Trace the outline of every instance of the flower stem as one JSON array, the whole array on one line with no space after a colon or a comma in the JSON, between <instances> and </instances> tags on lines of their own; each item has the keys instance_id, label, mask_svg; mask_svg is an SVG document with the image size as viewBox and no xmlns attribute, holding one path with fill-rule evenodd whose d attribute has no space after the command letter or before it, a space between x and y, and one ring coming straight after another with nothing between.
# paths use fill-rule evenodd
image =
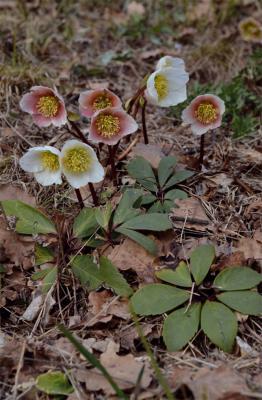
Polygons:
<instances>
[{"instance_id":1,"label":"flower stem","mask_svg":"<svg viewBox=\"0 0 262 400\"><path fill-rule=\"evenodd\" d=\"M90 145L88 141L85 137L84 135L76 123L72 121L70 121L70 124L73 129L77 135L78 138L80 139L86 144ZM76 137L76 135L71 131L72 135Z\"/></svg>"},{"instance_id":2,"label":"flower stem","mask_svg":"<svg viewBox=\"0 0 262 400\"><path fill-rule=\"evenodd\" d=\"M92 183L88 183L89 187L89 191L90 190L94 205L97 206L99 205L99 202L96 192Z\"/></svg>"},{"instance_id":3,"label":"flower stem","mask_svg":"<svg viewBox=\"0 0 262 400\"><path fill-rule=\"evenodd\" d=\"M112 179L115 186L117 186L117 180L115 164L115 148L109 145L108 146L109 156L109 160L111 167L111 179Z\"/></svg>"},{"instance_id":4,"label":"flower stem","mask_svg":"<svg viewBox=\"0 0 262 400\"><path fill-rule=\"evenodd\" d=\"M80 189L75 189L75 191L79 204L81 209L84 208L84 204L83 199L81 194Z\"/></svg>"},{"instance_id":5,"label":"flower stem","mask_svg":"<svg viewBox=\"0 0 262 400\"><path fill-rule=\"evenodd\" d=\"M201 137L200 145L200 149L199 162L198 161L199 167L199 169L200 171L203 163L204 155L204 153L205 139L204 134Z\"/></svg>"},{"instance_id":6,"label":"flower stem","mask_svg":"<svg viewBox=\"0 0 262 400\"><path fill-rule=\"evenodd\" d=\"M142 128L144 139L144 143L147 144L149 143L147 132L146 121L146 108L147 102L144 98L144 100L141 113L142 113Z\"/></svg>"}]
</instances>

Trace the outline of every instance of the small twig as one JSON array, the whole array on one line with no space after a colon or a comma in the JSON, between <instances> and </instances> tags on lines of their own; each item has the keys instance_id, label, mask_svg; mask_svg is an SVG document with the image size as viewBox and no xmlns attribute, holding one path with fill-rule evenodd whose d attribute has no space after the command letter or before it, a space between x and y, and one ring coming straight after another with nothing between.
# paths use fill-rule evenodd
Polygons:
<instances>
[{"instance_id":1,"label":"small twig","mask_svg":"<svg viewBox=\"0 0 262 400\"><path fill-rule=\"evenodd\" d=\"M123 152L116 157L117 160L120 161L124 159L130 152L134 146L135 146L139 139L139 138L138 134L135 138Z\"/></svg>"},{"instance_id":2,"label":"small twig","mask_svg":"<svg viewBox=\"0 0 262 400\"><path fill-rule=\"evenodd\" d=\"M97 207L99 204L99 202L96 192L92 183L88 183L89 187L89 191L90 190L94 205Z\"/></svg>"},{"instance_id":3,"label":"small twig","mask_svg":"<svg viewBox=\"0 0 262 400\"><path fill-rule=\"evenodd\" d=\"M75 189L75 191L79 204L81 209L84 208L84 202L81 194L80 189Z\"/></svg>"},{"instance_id":4,"label":"small twig","mask_svg":"<svg viewBox=\"0 0 262 400\"><path fill-rule=\"evenodd\" d=\"M149 143L147 132L146 121L146 108L147 102L144 98L144 100L141 112L142 118L142 130L144 138L144 143L147 144Z\"/></svg>"},{"instance_id":5,"label":"small twig","mask_svg":"<svg viewBox=\"0 0 262 400\"><path fill-rule=\"evenodd\" d=\"M19 375L22 367L23 365L23 361L26 345L26 340L24 340L21 351L19 361L17 367L17 369L15 377L15 381L13 391L13 396L14 400L17 398L17 388L19 379Z\"/></svg>"},{"instance_id":6,"label":"small twig","mask_svg":"<svg viewBox=\"0 0 262 400\"><path fill-rule=\"evenodd\" d=\"M194 293L195 282L193 282L191 289L189 301L185 311L185 313L187 312L192 302L192 300Z\"/></svg>"},{"instance_id":7,"label":"small twig","mask_svg":"<svg viewBox=\"0 0 262 400\"><path fill-rule=\"evenodd\" d=\"M70 126L72 127L75 132L75 134L70 128L70 133L74 136L79 138L81 140L86 144L90 145L90 144L86 138L85 137L83 133L75 122L71 121L70 122Z\"/></svg>"}]
</instances>

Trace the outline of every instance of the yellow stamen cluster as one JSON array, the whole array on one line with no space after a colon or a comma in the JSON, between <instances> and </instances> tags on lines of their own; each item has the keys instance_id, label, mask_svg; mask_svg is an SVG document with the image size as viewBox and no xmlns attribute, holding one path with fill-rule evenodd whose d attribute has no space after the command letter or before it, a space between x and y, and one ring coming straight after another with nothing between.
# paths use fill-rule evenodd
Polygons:
<instances>
[{"instance_id":1,"label":"yellow stamen cluster","mask_svg":"<svg viewBox=\"0 0 262 400\"><path fill-rule=\"evenodd\" d=\"M38 101L36 105L36 107L39 113L43 115L43 116L47 118L54 117L57 115L59 108L59 101L56 97L51 95L46 95L48 96L41 96Z\"/></svg>"},{"instance_id":2,"label":"yellow stamen cluster","mask_svg":"<svg viewBox=\"0 0 262 400\"><path fill-rule=\"evenodd\" d=\"M77 147L69 149L68 149L65 155L62 160L63 165L65 169L69 172L74 173L82 173L87 171L90 167L92 160L92 159L87 149L86 149L82 147Z\"/></svg>"},{"instance_id":3,"label":"yellow stamen cluster","mask_svg":"<svg viewBox=\"0 0 262 400\"><path fill-rule=\"evenodd\" d=\"M99 115L96 121L96 125L98 132L101 136L106 138L110 138L118 134L120 129L120 122L119 117L108 114L102 114L100 115Z\"/></svg>"},{"instance_id":4,"label":"yellow stamen cluster","mask_svg":"<svg viewBox=\"0 0 262 400\"><path fill-rule=\"evenodd\" d=\"M203 124L209 124L214 122L217 118L218 112L216 107L211 103L206 102L198 105L197 109L195 111L195 116L197 120Z\"/></svg>"},{"instance_id":5,"label":"yellow stamen cluster","mask_svg":"<svg viewBox=\"0 0 262 400\"><path fill-rule=\"evenodd\" d=\"M41 154L41 163L44 169L46 169L53 172L58 170L59 168L59 159L57 155L47 150L48 151L43 151Z\"/></svg>"},{"instance_id":6,"label":"yellow stamen cluster","mask_svg":"<svg viewBox=\"0 0 262 400\"><path fill-rule=\"evenodd\" d=\"M156 75L154 81L155 88L157 92L159 100L161 100L165 98L167 96L168 92L168 82L167 78L163 75L159 74L160 75Z\"/></svg>"},{"instance_id":7,"label":"yellow stamen cluster","mask_svg":"<svg viewBox=\"0 0 262 400\"><path fill-rule=\"evenodd\" d=\"M105 94L104 94L97 96L93 104L93 108L96 110L101 110L105 108L110 107L112 106L112 102L110 98Z\"/></svg>"}]
</instances>

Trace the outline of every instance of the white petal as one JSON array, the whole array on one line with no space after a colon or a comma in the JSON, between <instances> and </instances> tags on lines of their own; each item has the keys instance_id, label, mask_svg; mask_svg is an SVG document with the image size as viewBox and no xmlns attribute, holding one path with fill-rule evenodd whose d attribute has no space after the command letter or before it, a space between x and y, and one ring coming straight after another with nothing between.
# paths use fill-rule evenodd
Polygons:
<instances>
[{"instance_id":1,"label":"white petal","mask_svg":"<svg viewBox=\"0 0 262 400\"><path fill-rule=\"evenodd\" d=\"M23 155L19 161L20 166L24 171L29 172L39 172L43 170L43 167L41 163L41 152L37 151L34 149L30 149L28 152Z\"/></svg>"},{"instance_id":2,"label":"white petal","mask_svg":"<svg viewBox=\"0 0 262 400\"><path fill-rule=\"evenodd\" d=\"M169 56L163 56L158 62L156 66L156 69L159 69L167 67L171 67L176 68L185 69L185 64L183 59L175 57Z\"/></svg>"},{"instance_id":3,"label":"white petal","mask_svg":"<svg viewBox=\"0 0 262 400\"><path fill-rule=\"evenodd\" d=\"M174 106L180 103L181 103L187 99L187 94L186 85L184 85L184 86L170 92L168 94L164 99L159 101L158 105L161 107L165 107Z\"/></svg>"},{"instance_id":4,"label":"white petal","mask_svg":"<svg viewBox=\"0 0 262 400\"><path fill-rule=\"evenodd\" d=\"M193 134L198 135L196 136L200 136L207 132L210 128L210 126L208 125L203 125L197 122L191 125L191 127Z\"/></svg>"},{"instance_id":5,"label":"white petal","mask_svg":"<svg viewBox=\"0 0 262 400\"><path fill-rule=\"evenodd\" d=\"M148 96L154 103L155 101L157 105L158 103L158 95L157 91L155 87L155 77L157 76L158 72L159 71L156 71L150 75L147 81L147 90Z\"/></svg>"},{"instance_id":6,"label":"white petal","mask_svg":"<svg viewBox=\"0 0 262 400\"><path fill-rule=\"evenodd\" d=\"M80 141L75 139L70 139L72 140L67 140L63 146L61 150L61 156L63 157L67 151L68 150L72 148L79 147L81 147L89 150L90 155L93 157L93 156L97 159L96 153L95 153L94 149L90 146Z\"/></svg>"},{"instance_id":7,"label":"white petal","mask_svg":"<svg viewBox=\"0 0 262 400\"><path fill-rule=\"evenodd\" d=\"M48 186L54 184L61 184L62 182L61 176L61 172L60 168L58 171L50 171L45 169L43 171L35 173L34 176L38 183L39 183L44 186Z\"/></svg>"},{"instance_id":8,"label":"white petal","mask_svg":"<svg viewBox=\"0 0 262 400\"><path fill-rule=\"evenodd\" d=\"M103 180L105 174L104 169L101 164L97 161L98 162L94 162L92 169L86 172L78 174L68 173L70 172L66 171L63 172L67 180L71 186L77 189L81 187L85 186L89 183L95 183L99 182Z\"/></svg>"},{"instance_id":9,"label":"white petal","mask_svg":"<svg viewBox=\"0 0 262 400\"><path fill-rule=\"evenodd\" d=\"M191 105L187 106L183 111L181 117L183 122L187 124L193 123L195 120L195 118L193 114L192 107Z\"/></svg>"},{"instance_id":10,"label":"white petal","mask_svg":"<svg viewBox=\"0 0 262 400\"><path fill-rule=\"evenodd\" d=\"M160 70L162 75L164 75L168 81L169 86L170 90L172 90L180 87L184 85L188 82L189 78L189 74L185 71L182 71L176 68L165 68L161 70Z\"/></svg>"}]
</instances>

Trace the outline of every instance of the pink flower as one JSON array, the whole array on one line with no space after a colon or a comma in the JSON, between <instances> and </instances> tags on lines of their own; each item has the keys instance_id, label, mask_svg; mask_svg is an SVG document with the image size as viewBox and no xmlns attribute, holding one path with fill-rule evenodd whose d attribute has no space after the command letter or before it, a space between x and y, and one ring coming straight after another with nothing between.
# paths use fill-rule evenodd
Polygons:
<instances>
[{"instance_id":1,"label":"pink flower","mask_svg":"<svg viewBox=\"0 0 262 400\"><path fill-rule=\"evenodd\" d=\"M108 89L97 89L95 90L88 90L81 93L79 99L79 105L80 113L84 116L88 117L92 117L95 113L95 112L99 111L108 107L121 108L122 104L120 98Z\"/></svg>"},{"instance_id":2,"label":"pink flower","mask_svg":"<svg viewBox=\"0 0 262 400\"><path fill-rule=\"evenodd\" d=\"M23 111L28 113L32 115L33 121L40 127L46 127L52 124L55 126L59 127L67 123L67 114L63 98L59 94L57 91L43 86L33 86L30 90L30 92L25 94L22 98L20 102L20 106Z\"/></svg>"},{"instance_id":3,"label":"pink flower","mask_svg":"<svg viewBox=\"0 0 262 400\"><path fill-rule=\"evenodd\" d=\"M196 97L190 104L182 113L182 121L188 124L191 124L191 128L193 133L200 136L208 131L208 130L217 128L221 125L222 121L222 116L225 111L225 106L224 101L217 96L210 94L204 94Z\"/></svg>"},{"instance_id":4,"label":"pink flower","mask_svg":"<svg viewBox=\"0 0 262 400\"><path fill-rule=\"evenodd\" d=\"M89 139L94 142L97 143L101 142L110 145L114 145L123 137L133 133L139 128L135 120L122 109L110 107L95 113L91 121L90 131L89 135Z\"/></svg>"}]
</instances>

